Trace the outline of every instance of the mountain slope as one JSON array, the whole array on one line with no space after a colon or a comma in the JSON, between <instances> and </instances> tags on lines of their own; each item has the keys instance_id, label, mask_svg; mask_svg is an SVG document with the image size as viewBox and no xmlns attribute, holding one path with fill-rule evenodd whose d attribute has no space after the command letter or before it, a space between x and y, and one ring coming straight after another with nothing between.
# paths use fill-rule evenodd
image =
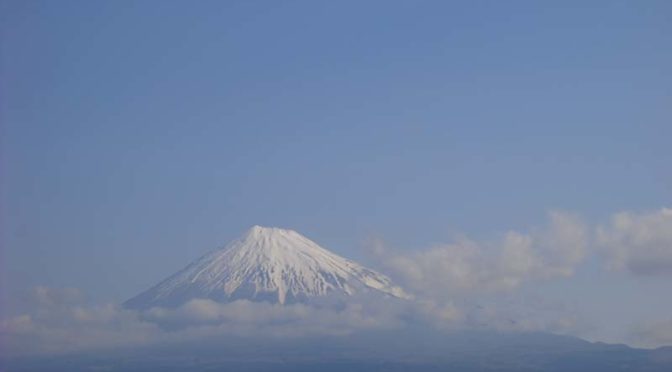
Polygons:
<instances>
[{"instance_id":1,"label":"mountain slope","mask_svg":"<svg viewBox=\"0 0 672 372\"><path fill-rule=\"evenodd\" d=\"M131 308L147 308L155 306L176 306L195 298L206 298L218 301L228 301L238 299L261 300L281 303L306 301L310 298L335 294L349 296L361 293L377 293L405 299L405 293L385 276L326 250L307 238L292 230L254 226L241 238L232 242L224 248L206 255L147 291L127 301L124 305Z\"/></svg>"}]
</instances>

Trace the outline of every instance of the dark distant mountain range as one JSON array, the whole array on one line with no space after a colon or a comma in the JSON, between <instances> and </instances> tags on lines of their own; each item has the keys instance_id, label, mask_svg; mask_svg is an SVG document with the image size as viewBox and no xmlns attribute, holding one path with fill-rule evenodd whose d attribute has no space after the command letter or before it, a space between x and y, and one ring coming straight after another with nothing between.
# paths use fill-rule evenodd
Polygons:
<instances>
[{"instance_id":1,"label":"dark distant mountain range","mask_svg":"<svg viewBox=\"0 0 672 372\"><path fill-rule=\"evenodd\" d=\"M469 371L574 371L597 372L630 371L672 372L672 346L652 350L636 349L621 345L588 342L576 338L542 333L503 333L479 331L464 331L445 333L419 328L413 330L364 332L344 337L314 337L290 340L255 339L230 337L215 338L196 343L176 344L81 355L8 360L4 365L7 371L260 371Z\"/></svg>"}]
</instances>

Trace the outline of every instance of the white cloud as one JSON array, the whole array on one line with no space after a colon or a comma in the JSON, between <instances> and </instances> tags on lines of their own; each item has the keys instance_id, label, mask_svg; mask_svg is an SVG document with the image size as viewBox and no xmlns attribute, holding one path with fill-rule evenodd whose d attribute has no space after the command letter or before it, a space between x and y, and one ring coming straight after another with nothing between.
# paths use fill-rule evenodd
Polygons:
<instances>
[{"instance_id":1,"label":"white cloud","mask_svg":"<svg viewBox=\"0 0 672 372\"><path fill-rule=\"evenodd\" d=\"M240 300L229 303L220 303L206 299L195 299L175 309L153 308L142 313L142 319L157 324L165 328L181 330L192 327L217 326L216 332L225 330L229 333L233 333L245 336L264 335L287 337L297 337L315 334L348 334L355 330L371 328L386 328L400 326L398 312L400 308L392 301L386 304L354 302L345 304L338 310L300 304L284 305Z\"/></svg>"},{"instance_id":2,"label":"white cloud","mask_svg":"<svg viewBox=\"0 0 672 372\"><path fill-rule=\"evenodd\" d=\"M205 299L195 299L177 308L154 308L144 311L127 310L115 305L88 305L72 300L73 289L64 290L41 287L32 291L36 304L29 312L0 321L0 336L3 340L3 353L7 355L42 355L101 350L134 348L158 344L193 342L220 337L236 337L284 340L315 336L342 337L356 332L384 330L401 330L417 325L429 325L432 329L450 330L474 327L523 331L549 329L548 322L541 316L514 323L509 322L521 315L510 306L503 308L493 303L487 307L487 316L476 314L472 304L426 299L411 301L392 299L379 299L367 302L365 298L357 298L337 309L333 308L299 304L285 305L240 300L230 303L219 303ZM525 306L530 309L541 309L537 307Z\"/></svg>"},{"instance_id":3,"label":"white cloud","mask_svg":"<svg viewBox=\"0 0 672 372\"><path fill-rule=\"evenodd\" d=\"M421 295L434 298L444 298L476 293L505 291L515 289L525 281L557 277L572 276L575 267L583 260L586 253L588 238L587 228L577 217L566 213L552 212L549 216L549 222L546 227L527 233L512 231L505 234L499 242L479 242L463 238L449 244L438 245L426 250L403 254L384 250L378 242L375 250L384 267L405 286Z\"/></svg>"},{"instance_id":4,"label":"white cloud","mask_svg":"<svg viewBox=\"0 0 672 372\"><path fill-rule=\"evenodd\" d=\"M143 344L158 339L161 329L154 324L140 321L136 314L111 305L89 307L73 306L52 312L47 308L37 308L30 313L16 316L0 322L0 337L5 347L4 353L12 355L53 354Z\"/></svg>"},{"instance_id":5,"label":"white cloud","mask_svg":"<svg viewBox=\"0 0 672 372\"><path fill-rule=\"evenodd\" d=\"M181 342L197 340L213 336L234 335L244 337L274 337L281 338L317 335L346 335L358 330L395 328L403 325L403 313L410 311L409 304L392 300L369 303L358 300L345 304L339 309L323 308L299 304L283 305L240 300L230 303L219 303L205 299L195 299L175 309L155 308L145 311L128 310L112 304L100 305L88 305L79 300L83 297L79 291L72 289L58 289L39 287L32 291L33 306L28 312L0 321L0 338L4 347L3 353L13 355L33 355L54 354L146 345L162 342Z\"/></svg>"},{"instance_id":6,"label":"white cloud","mask_svg":"<svg viewBox=\"0 0 672 372\"><path fill-rule=\"evenodd\" d=\"M609 267L619 270L626 270L638 275L672 275L672 209L664 208L658 211L638 214L629 212L615 214L608 225L598 227L596 233L596 241L602 254L606 257Z\"/></svg>"}]
</instances>

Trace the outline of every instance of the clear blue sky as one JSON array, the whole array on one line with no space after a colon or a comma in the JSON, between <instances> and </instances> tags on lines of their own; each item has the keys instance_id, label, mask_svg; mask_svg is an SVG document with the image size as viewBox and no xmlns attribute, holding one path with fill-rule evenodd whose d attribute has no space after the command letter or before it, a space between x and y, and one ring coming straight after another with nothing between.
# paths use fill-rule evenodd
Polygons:
<instances>
[{"instance_id":1,"label":"clear blue sky","mask_svg":"<svg viewBox=\"0 0 672 372\"><path fill-rule=\"evenodd\" d=\"M525 229L542 223L548 210L570 210L590 221L603 221L614 212L651 210L670 205L672 190L672 6L669 1L458 2L444 1L107 1L0 1L1 46L2 216L3 275L10 292L38 284L78 287L101 298L124 300L205 252L227 242L253 224L293 228L337 252L360 260L363 239L380 235L400 249L416 249L447 240L457 231L486 239L510 229Z\"/></svg>"}]
</instances>

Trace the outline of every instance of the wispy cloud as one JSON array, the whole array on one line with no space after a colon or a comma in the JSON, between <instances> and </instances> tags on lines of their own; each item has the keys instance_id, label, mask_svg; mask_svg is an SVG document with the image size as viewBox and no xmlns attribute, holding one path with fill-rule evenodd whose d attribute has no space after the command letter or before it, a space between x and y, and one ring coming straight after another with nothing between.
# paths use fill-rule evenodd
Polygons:
<instances>
[{"instance_id":1,"label":"wispy cloud","mask_svg":"<svg viewBox=\"0 0 672 372\"><path fill-rule=\"evenodd\" d=\"M631 328L628 341L632 344L645 347L654 347L662 345L672 345L672 317L667 319L642 321Z\"/></svg>"}]
</instances>

